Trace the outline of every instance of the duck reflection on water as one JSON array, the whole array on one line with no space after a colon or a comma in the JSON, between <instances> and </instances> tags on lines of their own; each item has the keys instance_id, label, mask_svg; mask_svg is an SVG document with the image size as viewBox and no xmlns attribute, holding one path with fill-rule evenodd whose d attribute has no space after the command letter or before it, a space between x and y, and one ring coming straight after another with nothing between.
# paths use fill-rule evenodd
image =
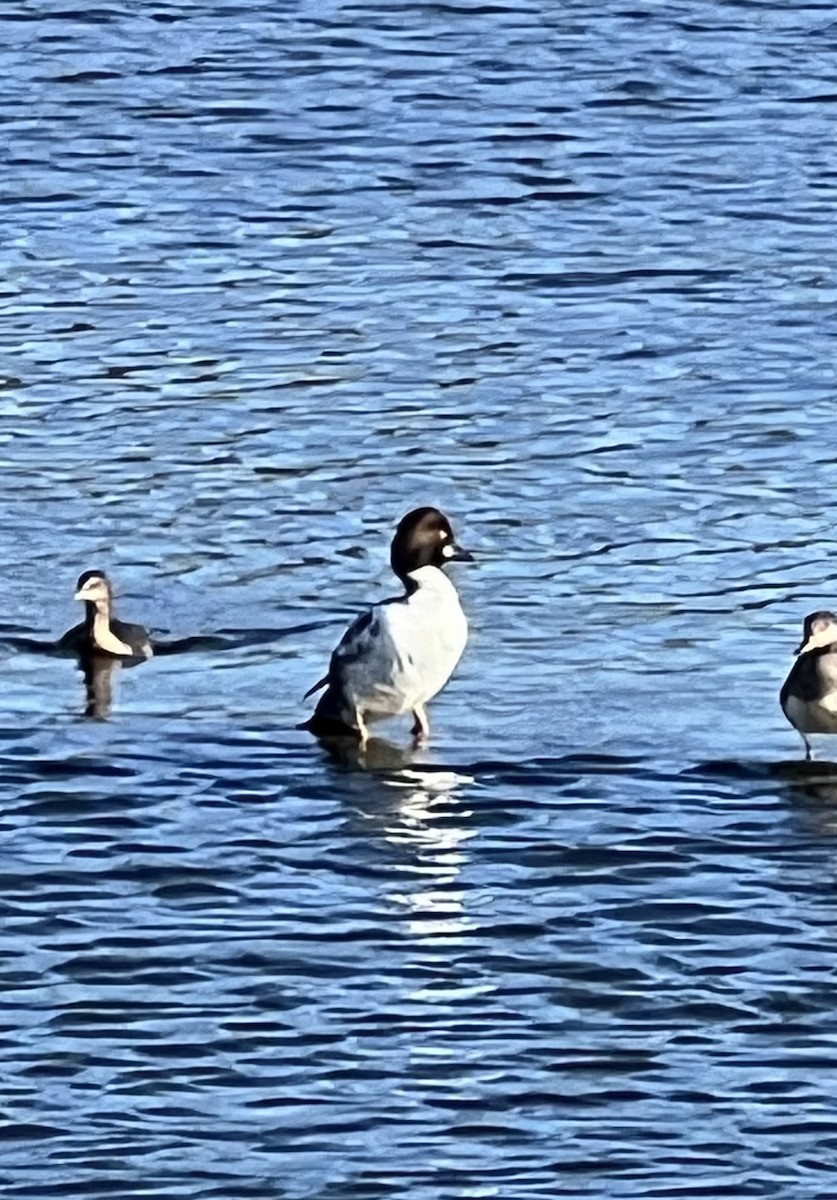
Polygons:
<instances>
[{"instance_id":1,"label":"duck reflection on water","mask_svg":"<svg viewBox=\"0 0 837 1200\"><path fill-rule=\"evenodd\" d=\"M79 660L79 666L83 673L85 689L85 698L84 717L106 720L111 714L113 705L114 685L114 674L121 669L121 662L117 659L89 655Z\"/></svg>"},{"instance_id":2,"label":"duck reflection on water","mask_svg":"<svg viewBox=\"0 0 837 1200\"><path fill-rule=\"evenodd\" d=\"M467 889L457 885L462 872L470 860L466 843L478 834L470 823L474 810L463 806L462 788L474 786L474 778L443 766L432 766L416 760L416 753L374 736L362 748L356 736L318 740L335 762L349 770L354 801L352 819L364 841L376 833L380 844L387 844L399 875L399 886L388 894L388 899L408 914L407 930L421 939L458 936L473 924L466 912Z\"/></svg>"},{"instance_id":3,"label":"duck reflection on water","mask_svg":"<svg viewBox=\"0 0 837 1200\"><path fill-rule=\"evenodd\" d=\"M808 759L776 763L771 774L782 783L786 797L797 816L803 818L806 825L813 828L818 836L833 837L837 831L837 761L815 760Z\"/></svg>"},{"instance_id":4,"label":"duck reflection on water","mask_svg":"<svg viewBox=\"0 0 837 1200\"><path fill-rule=\"evenodd\" d=\"M474 782L471 778L451 771L427 771L407 769L385 781L392 794L392 805L384 836L391 845L408 851L411 857L402 864L404 885L389 893L389 900L408 912L407 930L421 939L449 938L464 934L474 924L466 909L468 891L459 878L470 860L466 844L478 832L467 824L474 812L461 806L460 787Z\"/></svg>"}]
</instances>

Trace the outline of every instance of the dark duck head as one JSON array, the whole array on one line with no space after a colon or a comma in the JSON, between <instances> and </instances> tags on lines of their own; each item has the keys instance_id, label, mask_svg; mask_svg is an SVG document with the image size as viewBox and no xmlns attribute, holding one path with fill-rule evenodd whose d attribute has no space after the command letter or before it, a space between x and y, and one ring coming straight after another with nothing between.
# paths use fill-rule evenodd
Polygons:
<instances>
[{"instance_id":1,"label":"dark duck head","mask_svg":"<svg viewBox=\"0 0 837 1200\"><path fill-rule=\"evenodd\" d=\"M410 583L408 577L410 573L427 566L442 568L452 561L473 561L473 556L457 544L450 522L443 512L433 507L423 507L414 510L403 517L399 524L391 544L391 565L394 573L409 589Z\"/></svg>"},{"instance_id":2,"label":"dark duck head","mask_svg":"<svg viewBox=\"0 0 837 1200\"><path fill-rule=\"evenodd\" d=\"M810 614L804 618L802 640L795 654L801 655L837 644L837 615L829 611L824 610Z\"/></svg>"},{"instance_id":3,"label":"dark duck head","mask_svg":"<svg viewBox=\"0 0 837 1200\"><path fill-rule=\"evenodd\" d=\"M111 585L105 573L98 570L89 570L80 575L77 582L74 599L85 603L87 615L91 620L97 611L101 613L109 613L112 602L112 590Z\"/></svg>"}]
</instances>

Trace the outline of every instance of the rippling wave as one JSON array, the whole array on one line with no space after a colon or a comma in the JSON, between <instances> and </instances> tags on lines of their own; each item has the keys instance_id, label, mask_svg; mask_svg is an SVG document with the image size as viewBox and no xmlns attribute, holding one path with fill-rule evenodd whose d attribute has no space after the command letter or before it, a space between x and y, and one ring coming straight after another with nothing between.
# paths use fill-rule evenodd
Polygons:
<instances>
[{"instance_id":1,"label":"rippling wave","mask_svg":"<svg viewBox=\"0 0 837 1200\"><path fill-rule=\"evenodd\" d=\"M164 0L157 5L7 0L0 60L4 71L0 405L4 585L0 591L0 986L2 990L0 1176L4 1196L441 1200L445 1197L829 1196L833 1188L833 889L837 766L805 762L776 702L805 612L833 604L834 173L830 154L836 27L829 8L708 1L637 8L522 0L417 4ZM352 745L320 746L296 728L338 633L361 605L391 589L386 546L396 519L421 503L441 504L478 558L455 576L472 623L471 645L453 683L434 704L431 748L416 754L396 723L360 757ZM86 679L54 644L74 620L73 581L90 566L114 576L119 613L150 626L159 652L151 662Z\"/></svg>"}]
</instances>

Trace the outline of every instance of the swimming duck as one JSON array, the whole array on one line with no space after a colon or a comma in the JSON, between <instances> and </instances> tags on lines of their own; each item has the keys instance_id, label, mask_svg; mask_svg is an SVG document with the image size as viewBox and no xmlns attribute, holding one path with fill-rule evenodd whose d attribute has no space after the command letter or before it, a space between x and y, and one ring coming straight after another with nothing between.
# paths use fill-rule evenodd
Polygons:
<instances>
[{"instance_id":1,"label":"swimming duck","mask_svg":"<svg viewBox=\"0 0 837 1200\"><path fill-rule=\"evenodd\" d=\"M472 561L473 556L457 545L449 519L435 507L422 507L408 513L400 522L391 544L391 567L404 587L403 595L376 604L351 624L332 654L328 674L306 693L306 698L325 686L325 691L306 727L316 735L355 734L363 748L368 740L368 723L409 712L414 716L413 735L424 741L430 733L425 704L444 687L463 653L467 639L467 621L454 586L441 569L452 561Z\"/></svg>"},{"instance_id":2,"label":"swimming duck","mask_svg":"<svg viewBox=\"0 0 837 1200\"><path fill-rule=\"evenodd\" d=\"M837 734L837 615L829 611L818 611L805 617L801 644L796 651L797 657L781 690L780 701L785 716L801 735L806 749L806 759L811 759L811 745L806 735L816 733Z\"/></svg>"},{"instance_id":3,"label":"swimming duck","mask_svg":"<svg viewBox=\"0 0 837 1200\"><path fill-rule=\"evenodd\" d=\"M144 627L118 620L112 614L112 590L110 582L103 571L91 570L83 573L78 579L74 599L85 603L85 620L64 634L59 643L60 647L72 650L80 655L102 654L125 658L151 658L153 653L148 634Z\"/></svg>"}]
</instances>

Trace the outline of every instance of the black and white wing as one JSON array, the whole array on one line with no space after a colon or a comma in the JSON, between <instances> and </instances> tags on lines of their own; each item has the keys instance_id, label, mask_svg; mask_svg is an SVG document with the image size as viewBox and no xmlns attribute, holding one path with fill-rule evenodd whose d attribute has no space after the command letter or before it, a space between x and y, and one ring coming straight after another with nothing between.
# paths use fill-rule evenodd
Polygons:
<instances>
[{"instance_id":1,"label":"black and white wing","mask_svg":"<svg viewBox=\"0 0 837 1200\"><path fill-rule=\"evenodd\" d=\"M338 692L342 690L347 668L374 654L380 632L379 618L375 608L371 608L359 616L347 629L331 656L328 673L305 694L305 699L327 685Z\"/></svg>"},{"instance_id":2,"label":"black and white wing","mask_svg":"<svg viewBox=\"0 0 837 1200\"><path fill-rule=\"evenodd\" d=\"M143 626L115 619L111 619L111 629L117 638L131 648L135 657L147 659L153 657L153 651L147 631Z\"/></svg>"}]
</instances>

